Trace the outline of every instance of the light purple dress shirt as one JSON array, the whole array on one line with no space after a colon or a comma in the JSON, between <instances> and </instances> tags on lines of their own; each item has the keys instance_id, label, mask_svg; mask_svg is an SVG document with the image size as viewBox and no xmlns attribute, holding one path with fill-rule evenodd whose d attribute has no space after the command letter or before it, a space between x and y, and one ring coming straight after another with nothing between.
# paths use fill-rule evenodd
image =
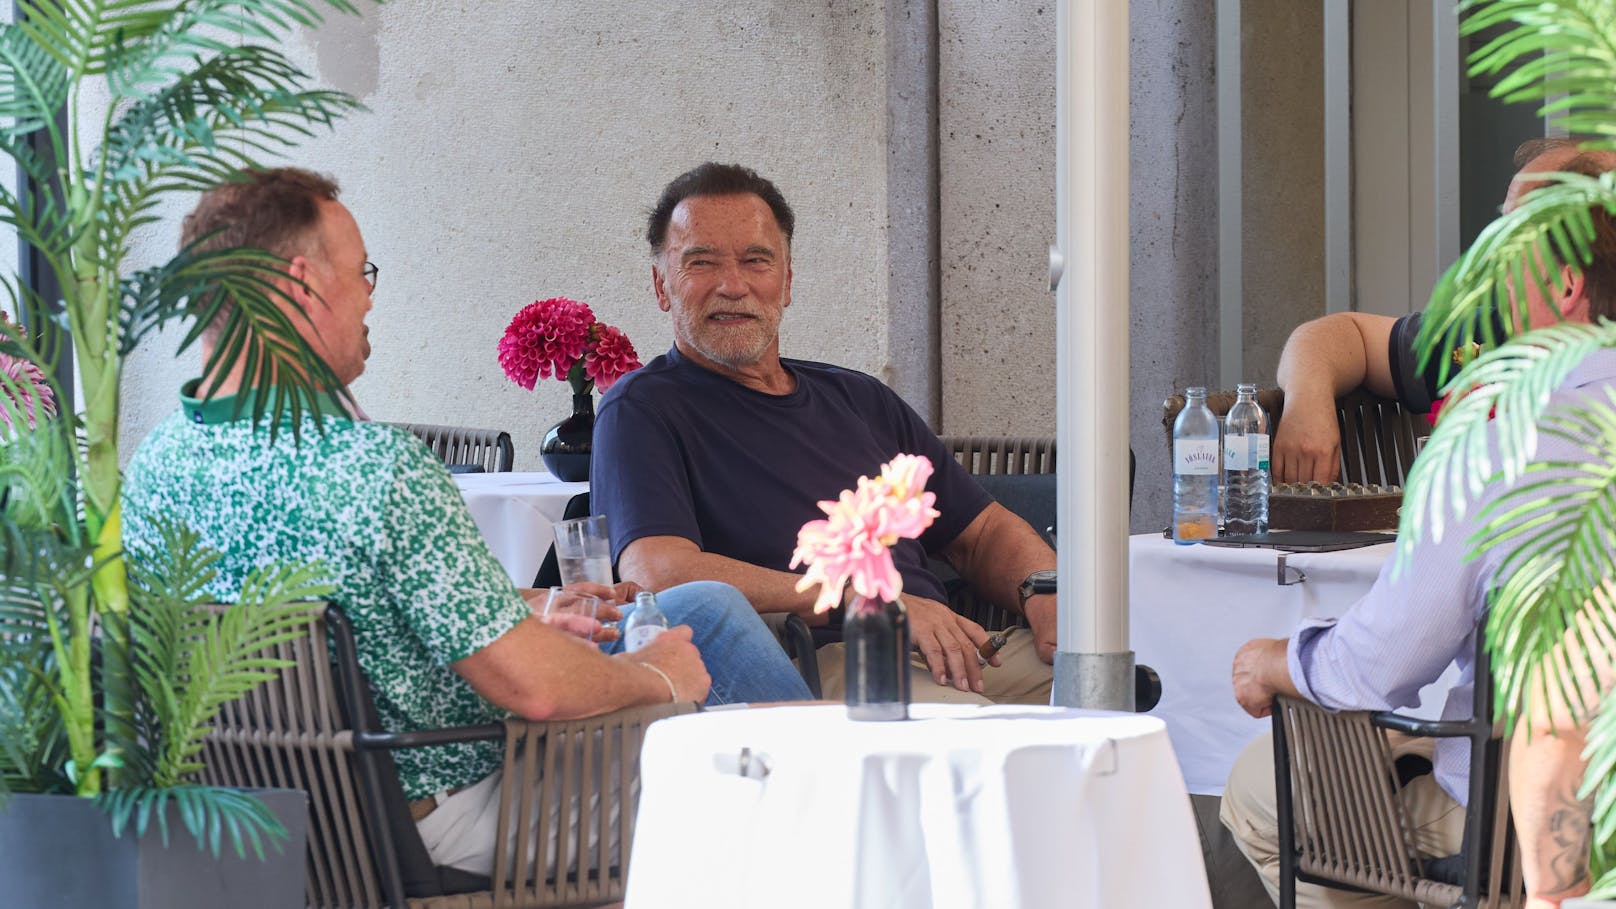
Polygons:
<instances>
[{"instance_id":1,"label":"light purple dress shirt","mask_svg":"<svg viewBox=\"0 0 1616 909\"><path fill-rule=\"evenodd\" d=\"M1501 484L1493 483L1473 502L1464 521L1449 525L1440 543L1431 541L1427 532L1404 571L1394 572L1394 560L1388 560L1371 590L1338 619L1309 619L1300 624L1288 644L1287 661L1291 679L1303 697L1331 710L1396 710L1417 705L1419 689L1437 679L1451 662L1459 664L1460 682L1449 692L1442 719L1468 719L1473 699L1475 638L1497 570L1508 554L1508 544L1494 548L1480 558L1467 560L1478 511L1502 492ZM1577 366L1551 398L1551 408L1616 390L1616 350L1596 353ZM1467 801L1469 761L1467 738L1436 739L1434 764L1437 783L1462 806ZM1587 455L1565 439L1541 434L1535 461L1585 461Z\"/></svg>"}]
</instances>

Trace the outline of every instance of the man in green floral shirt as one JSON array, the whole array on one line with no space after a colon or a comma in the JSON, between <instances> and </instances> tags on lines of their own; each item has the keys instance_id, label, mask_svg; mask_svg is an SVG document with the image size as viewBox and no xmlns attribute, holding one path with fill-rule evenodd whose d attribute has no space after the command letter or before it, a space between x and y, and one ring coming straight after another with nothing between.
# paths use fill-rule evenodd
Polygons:
<instances>
[{"instance_id":1,"label":"man in green floral shirt","mask_svg":"<svg viewBox=\"0 0 1616 909\"><path fill-rule=\"evenodd\" d=\"M663 592L659 604L680 625L633 654L613 655L538 620L485 545L445 467L414 436L390 426L326 415L319 425L305 413L295 435L286 415L276 436L235 407L245 383L240 362L211 399L203 400L198 379L181 390L181 407L142 443L127 469L123 508L124 543L136 558L160 543L156 521L178 518L200 534L203 545L223 553L211 594L229 597L255 567L316 559L326 565L355 632L359 656L385 729L403 731L491 722L513 713L531 719L572 718L671 700L755 701L806 698L808 690L744 598L726 585L688 585ZM303 170L260 171L206 193L185 224L183 241L213 248L262 247L289 261L281 290L308 315L291 318L345 387L361 373L370 350L365 322L375 278L356 221L338 200L334 182ZM433 861L485 874L491 868L500 758L497 745L482 743L396 752L402 783ZM333 396L320 400L322 414L343 413ZM212 332L202 340L205 359L218 337ZM697 646L708 647L712 678Z\"/></svg>"}]
</instances>

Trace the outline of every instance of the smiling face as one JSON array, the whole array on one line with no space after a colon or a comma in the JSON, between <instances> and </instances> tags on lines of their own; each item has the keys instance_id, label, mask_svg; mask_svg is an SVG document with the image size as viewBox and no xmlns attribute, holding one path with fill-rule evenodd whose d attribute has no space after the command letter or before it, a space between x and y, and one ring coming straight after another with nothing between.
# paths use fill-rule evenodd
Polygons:
<instances>
[{"instance_id":1,"label":"smiling face","mask_svg":"<svg viewBox=\"0 0 1616 909\"><path fill-rule=\"evenodd\" d=\"M781 381L790 382L779 362L778 330L785 308L790 305L791 268L787 241L769 206L755 194L689 197L678 204L669 222L662 251L653 264L653 283L660 308L673 315L675 343L681 353L704 367L750 387L776 391Z\"/></svg>"}]
</instances>

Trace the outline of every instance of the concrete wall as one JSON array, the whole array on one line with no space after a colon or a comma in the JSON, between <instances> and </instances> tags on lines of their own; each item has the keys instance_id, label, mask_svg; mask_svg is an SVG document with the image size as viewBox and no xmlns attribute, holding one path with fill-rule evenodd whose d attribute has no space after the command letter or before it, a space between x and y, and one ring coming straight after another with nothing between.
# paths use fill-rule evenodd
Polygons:
<instances>
[{"instance_id":1,"label":"concrete wall","mask_svg":"<svg viewBox=\"0 0 1616 909\"><path fill-rule=\"evenodd\" d=\"M337 175L381 272L370 322L373 354L355 395L375 419L504 427L515 436L519 469L537 469L539 436L568 409L566 384L551 381L528 393L504 379L494 347L512 313L535 298L563 295L589 302L603 320L625 329L645 360L667 349L672 334L651 293L642 219L664 182L705 159L746 162L777 181L798 212L793 303L784 327L786 355L828 359L895 379L888 319L886 5L876 2L644 3L627 0L511 4L494 0L408 0L366 9L363 18L338 17L321 32L295 34L288 50L324 82L356 94L370 108L292 153L290 161ZM124 441L129 447L173 407L177 386L199 368L195 355L171 363L172 337L147 346L126 375ZM178 232L171 221L152 232L143 256L167 256Z\"/></svg>"},{"instance_id":2,"label":"concrete wall","mask_svg":"<svg viewBox=\"0 0 1616 909\"><path fill-rule=\"evenodd\" d=\"M290 52L323 81L358 95L371 108L295 151L289 160L338 175L381 273L371 325L374 353L355 393L376 419L504 427L515 435L519 470L536 468L538 436L568 408L563 382L524 392L504 379L493 356L498 337L517 307L542 296L572 295L627 332L646 360L667 348L672 336L650 293L641 219L663 182L702 159L745 161L776 180L798 210L794 300L783 330L787 355L830 360L880 375L947 433L1053 435L1054 297L1047 289L1046 248L1053 237L1055 5L1044 0L918 0L655 4L619 0L511 5L490 0L401 0L293 37ZM1160 527L1167 520L1169 475L1158 415L1165 395L1216 375L1216 319L1215 0L1132 0L1131 328L1130 442L1141 459L1134 528ZM171 336L137 355L126 379L125 443L131 446L174 405L174 389L198 368L194 355L173 363ZM1247 316L1255 330L1247 361L1269 375L1290 316ZM168 254L177 231L172 220L150 230L140 254L153 261ZM1254 307L1289 298L1279 274L1250 299ZM1309 90L1276 68L1266 83L1300 98ZM1276 219L1270 236L1312 228Z\"/></svg>"}]
</instances>

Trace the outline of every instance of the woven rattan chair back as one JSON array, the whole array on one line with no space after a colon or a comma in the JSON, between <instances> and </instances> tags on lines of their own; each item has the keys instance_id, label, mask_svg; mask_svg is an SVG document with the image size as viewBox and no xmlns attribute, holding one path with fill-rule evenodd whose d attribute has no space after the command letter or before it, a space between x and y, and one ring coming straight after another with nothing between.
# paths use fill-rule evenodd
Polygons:
<instances>
[{"instance_id":1,"label":"woven rattan chair back","mask_svg":"<svg viewBox=\"0 0 1616 909\"><path fill-rule=\"evenodd\" d=\"M1520 863L1508 817L1507 762L1502 741L1490 739L1484 759L1472 759L1473 778L1464 849L1460 856L1439 860L1420 855L1411 842L1412 825L1398 798L1400 783L1387 730L1406 724L1409 730L1448 728L1447 734L1458 735L1465 721L1442 723L1360 711L1331 712L1303 700L1279 697L1274 717L1277 786L1288 777L1290 798L1279 797L1279 824L1294 835L1281 838L1281 909L1295 907L1294 880L1353 887L1435 906L1463 906L1479 909L1510 909L1524 904Z\"/></svg>"},{"instance_id":2,"label":"woven rattan chair back","mask_svg":"<svg viewBox=\"0 0 1616 909\"><path fill-rule=\"evenodd\" d=\"M306 895L311 908L381 907L387 904L372 859L370 835L361 806L361 791L353 763L353 731L342 718L327 650L327 635L322 606L317 611L322 614L303 636L274 646L265 654L294 664L239 700L226 703L205 742L203 781L218 785L299 789L310 795Z\"/></svg>"},{"instance_id":3,"label":"woven rattan chair back","mask_svg":"<svg viewBox=\"0 0 1616 909\"><path fill-rule=\"evenodd\" d=\"M1028 474L1054 473L1056 469L1056 439L1049 437L998 437L946 436L941 440L951 453L970 473L978 475Z\"/></svg>"},{"instance_id":4,"label":"woven rattan chair back","mask_svg":"<svg viewBox=\"0 0 1616 909\"><path fill-rule=\"evenodd\" d=\"M950 436L941 438L944 444L959 463L978 478L1014 476L1053 475L1056 470L1056 439L1049 437L987 437ZM1028 625L1023 618L980 597L970 585L960 578L941 560L933 560L932 569L945 583L950 607L957 613L991 630ZM1040 519L1024 513L1020 515L1042 533L1053 521L1053 511ZM1054 495L1052 482L1047 505L1053 506ZM1014 511L1018 510L1015 503L1001 502ZM1018 488L1017 493L1029 493L1030 489Z\"/></svg>"},{"instance_id":5,"label":"woven rattan chair back","mask_svg":"<svg viewBox=\"0 0 1616 909\"><path fill-rule=\"evenodd\" d=\"M447 465L474 465L486 472L508 472L513 469L514 447L509 433L499 430L412 423L393 423L398 427L409 431L418 437Z\"/></svg>"},{"instance_id":6,"label":"woven rattan chair back","mask_svg":"<svg viewBox=\"0 0 1616 909\"><path fill-rule=\"evenodd\" d=\"M412 824L402 831L386 828L390 807L374 803L389 796L375 776L377 751L488 737L485 727L395 735L348 724L343 717L366 715L368 705L349 705L342 692L361 680L339 677L332 669L333 658L353 672L351 635L338 612L321 609L306 634L273 647L264 654L294 663L248 695L225 706L204 746L204 780L220 786L302 788L310 798L306 895L310 909L364 909L407 906L413 909L541 909L610 903L623 899L637 804L640 748L645 728L656 719L697 710L693 702L636 707L580 721L529 722L513 719L504 723L504 767L496 841L515 843L515 851L497 850L490 890L406 898L399 856L420 846ZM535 874L530 860L537 856L554 872ZM414 845L398 842L404 836L416 836Z\"/></svg>"}]
</instances>

